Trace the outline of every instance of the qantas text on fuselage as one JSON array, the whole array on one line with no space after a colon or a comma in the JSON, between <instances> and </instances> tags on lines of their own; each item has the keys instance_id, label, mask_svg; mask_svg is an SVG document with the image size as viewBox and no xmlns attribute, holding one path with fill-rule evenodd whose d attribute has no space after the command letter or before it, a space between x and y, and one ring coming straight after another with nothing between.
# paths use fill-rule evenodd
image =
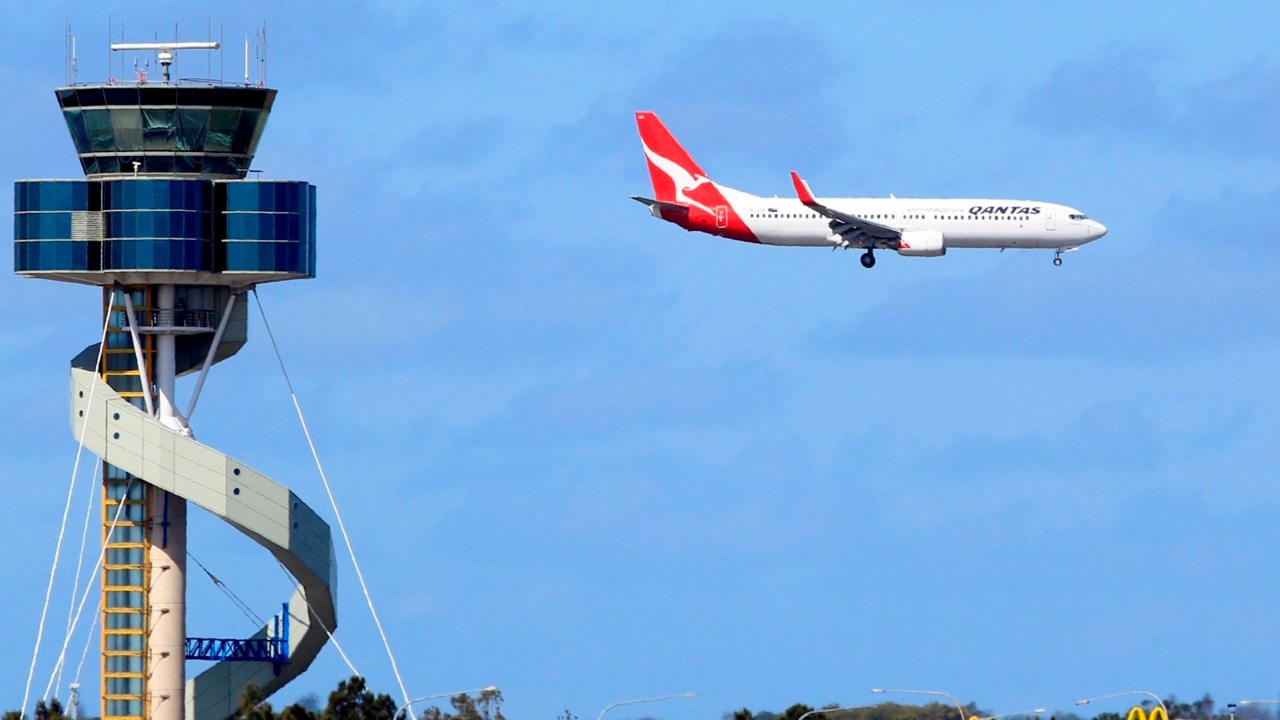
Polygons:
<instances>
[{"instance_id":1,"label":"qantas text on fuselage","mask_svg":"<svg viewBox=\"0 0 1280 720\"><path fill-rule=\"evenodd\" d=\"M690 230L760 244L863 249L862 264L869 268L875 264L875 249L893 250L904 256L927 257L943 256L949 248L1034 248L1055 250L1054 264L1061 265L1061 253L1072 251L1107 234L1106 227L1074 208L1054 203L1010 199L817 198L797 173L791 173L796 199L764 198L712 182L652 111L635 113L655 198L632 197L648 206L654 216Z\"/></svg>"}]
</instances>

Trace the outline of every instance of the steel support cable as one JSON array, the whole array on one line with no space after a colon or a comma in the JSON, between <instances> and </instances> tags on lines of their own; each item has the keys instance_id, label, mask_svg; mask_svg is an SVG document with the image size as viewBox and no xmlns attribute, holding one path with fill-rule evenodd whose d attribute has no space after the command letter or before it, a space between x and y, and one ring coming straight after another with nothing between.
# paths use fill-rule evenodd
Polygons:
<instances>
[{"instance_id":1,"label":"steel support cable","mask_svg":"<svg viewBox=\"0 0 1280 720\"><path fill-rule=\"evenodd\" d=\"M88 653L94 638L94 631L100 618L103 603L103 599L100 595L98 605L95 611L93 621L90 626L87 635L81 658L77 667L73 682L78 685L80 681L84 665L87 659Z\"/></svg>"},{"instance_id":2,"label":"steel support cable","mask_svg":"<svg viewBox=\"0 0 1280 720\"><path fill-rule=\"evenodd\" d=\"M84 563L89 529L95 505L93 501L99 487L98 478L102 463L95 463L94 475L89 486L90 491L89 500L87 504L79 551L77 557L76 572L70 597L74 599L79 593L80 582L84 571ZM74 606L69 603L67 619L66 632L70 633L74 615ZM54 684L55 688L62 685L62 665Z\"/></svg>"},{"instance_id":3,"label":"steel support cable","mask_svg":"<svg viewBox=\"0 0 1280 720\"><path fill-rule=\"evenodd\" d=\"M362 676L345 652L336 638L330 630L323 622L315 611L300 585L284 564L277 559L278 565L307 605L310 617L322 628L354 676ZM289 615L303 622L310 622L305 618L296 618L290 609Z\"/></svg>"},{"instance_id":4,"label":"steel support cable","mask_svg":"<svg viewBox=\"0 0 1280 720\"><path fill-rule=\"evenodd\" d=\"M191 553L188 551L187 555L192 560L203 570L210 579L237 607L256 627L265 625L266 621L252 611L251 607L241 599L220 579L216 576L202 563Z\"/></svg>"},{"instance_id":5,"label":"steel support cable","mask_svg":"<svg viewBox=\"0 0 1280 720\"><path fill-rule=\"evenodd\" d=\"M43 638L53 587L58 566L74 492L84 448L84 436L90 414L86 412L81 429L81 439L78 445L56 545L39 622L37 635L19 712L25 712ZM110 325L110 311L104 311L103 326L99 344L95 370L100 367L105 349L106 336ZM92 389L88 402L92 404L93 397Z\"/></svg>"},{"instance_id":6,"label":"steel support cable","mask_svg":"<svg viewBox=\"0 0 1280 720\"><path fill-rule=\"evenodd\" d=\"M48 697L52 689L55 674L63 663L70 640L83 613L84 606L93 587L91 585L86 587L77 608L71 631L65 638L59 653L59 661L54 673L52 672L43 697ZM118 501L115 513L106 533L106 538L110 538L114 532L120 517L127 503L134 478L131 477L126 483L124 492ZM92 572L96 576L103 563L108 543L104 541ZM101 595L99 600L101 604Z\"/></svg>"},{"instance_id":7,"label":"steel support cable","mask_svg":"<svg viewBox=\"0 0 1280 720\"><path fill-rule=\"evenodd\" d=\"M343 520L337 503L308 427L296 393L292 385L281 354L265 314L265 310L255 287L253 293L269 339L272 345L305 436L333 511L365 598L387 654L400 690L408 705L411 701L384 629L376 610Z\"/></svg>"}]
</instances>

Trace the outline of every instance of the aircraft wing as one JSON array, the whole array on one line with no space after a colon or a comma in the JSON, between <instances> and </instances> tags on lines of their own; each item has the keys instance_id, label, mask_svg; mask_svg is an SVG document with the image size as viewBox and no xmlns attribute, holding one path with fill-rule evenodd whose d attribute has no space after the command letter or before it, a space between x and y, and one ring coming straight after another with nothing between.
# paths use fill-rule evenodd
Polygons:
<instances>
[{"instance_id":1,"label":"aircraft wing","mask_svg":"<svg viewBox=\"0 0 1280 720\"><path fill-rule=\"evenodd\" d=\"M833 230L838 230L836 223L842 224L867 236L878 239L896 240L900 238L901 233L898 229L833 209L822 204L817 201L808 184L794 170L791 175L799 200L807 207L833 220Z\"/></svg>"}]
</instances>

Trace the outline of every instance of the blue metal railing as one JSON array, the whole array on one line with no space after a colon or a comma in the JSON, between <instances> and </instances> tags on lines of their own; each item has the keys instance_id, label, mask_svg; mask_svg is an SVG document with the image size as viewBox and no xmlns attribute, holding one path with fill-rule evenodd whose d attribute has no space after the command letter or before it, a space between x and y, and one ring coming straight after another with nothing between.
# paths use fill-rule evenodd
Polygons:
<instances>
[{"instance_id":1,"label":"blue metal railing","mask_svg":"<svg viewBox=\"0 0 1280 720\"><path fill-rule=\"evenodd\" d=\"M224 638L210 638L188 637L185 643L185 657L189 660L200 660L262 662L268 662L278 666L288 662L289 641L288 634L288 603L284 603L284 613L273 618L274 630L273 637L244 639Z\"/></svg>"}]
</instances>

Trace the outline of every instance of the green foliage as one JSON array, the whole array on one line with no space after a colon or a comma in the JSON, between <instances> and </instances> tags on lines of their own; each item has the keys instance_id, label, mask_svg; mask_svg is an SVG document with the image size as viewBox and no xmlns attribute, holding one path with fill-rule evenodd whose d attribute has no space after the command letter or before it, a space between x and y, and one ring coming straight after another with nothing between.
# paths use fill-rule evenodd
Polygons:
<instances>
[{"instance_id":1,"label":"green foliage","mask_svg":"<svg viewBox=\"0 0 1280 720\"><path fill-rule=\"evenodd\" d=\"M63 707L57 698L52 698L47 705L43 700L37 701L35 711L35 720L65 720L66 718Z\"/></svg>"},{"instance_id":2,"label":"green foliage","mask_svg":"<svg viewBox=\"0 0 1280 720\"><path fill-rule=\"evenodd\" d=\"M350 679L341 681L336 689L330 693L327 707L320 713L320 720L393 720L397 713L397 706L388 694L375 694L367 689L364 678L353 675Z\"/></svg>"},{"instance_id":3,"label":"green foliage","mask_svg":"<svg viewBox=\"0 0 1280 720\"><path fill-rule=\"evenodd\" d=\"M340 682L335 690L329 694L328 704L323 711L318 712L307 704L314 704L314 698L308 697L286 707L277 713L256 684L247 686L239 699L239 710L235 716L235 720L397 720L397 706L387 694L375 694L368 690L364 678L354 676Z\"/></svg>"},{"instance_id":4,"label":"green foliage","mask_svg":"<svg viewBox=\"0 0 1280 720\"><path fill-rule=\"evenodd\" d=\"M421 716L422 720L506 720L501 711L503 697L500 690L483 690L479 695L474 698L466 694L460 694L449 699L454 712L448 713L435 706L429 707Z\"/></svg>"},{"instance_id":5,"label":"green foliage","mask_svg":"<svg viewBox=\"0 0 1280 720\"><path fill-rule=\"evenodd\" d=\"M35 720L68 720L61 702L56 698L52 698L47 703L43 700L37 700L34 715ZM19 711L11 710L3 713L0 720L27 720L25 714Z\"/></svg>"},{"instance_id":6,"label":"green foliage","mask_svg":"<svg viewBox=\"0 0 1280 720\"><path fill-rule=\"evenodd\" d=\"M305 697L277 712L258 687L248 686L240 698L236 720L415 720L403 714L389 695L374 693L368 689L364 677L354 676L338 683L337 688L329 695L327 705L321 710L314 695ZM921 706L890 703L841 710L836 702L821 706L822 713L809 716L806 720L956 720L957 707L946 703L931 703ZM1228 708L1217 713L1214 699L1207 693L1197 700L1184 703L1171 694L1165 701L1170 720L1280 720L1268 707L1252 705L1235 709L1234 718ZM462 694L450 698L448 712L433 706L423 712L419 720L506 720L501 709L503 698L500 691L493 690L474 696ZM799 720L801 716L815 709L809 705L797 702L780 714L767 711L754 712L745 707L723 714L720 720ZM57 699L36 702L33 719L18 711L6 711L0 720L68 720L63 707ZM964 708L966 720L993 715L971 703ZM1088 720L1127 720L1127 709L1123 712L1102 712ZM1034 720L1087 720L1075 713L1059 712ZM1138 703L1149 711L1155 705L1150 699Z\"/></svg>"},{"instance_id":7,"label":"green foliage","mask_svg":"<svg viewBox=\"0 0 1280 720\"><path fill-rule=\"evenodd\" d=\"M236 720L275 720L275 714L270 703L265 702L265 694L257 685L248 684L238 700L238 712L235 716Z\"/></svg>"},{"instance_id":8,"label":"green foliage","mask_svg":"<svg viewBox=\"0 0 1280 720\"><path fill-rule=\"evenodd\" d=\"M807 713L811 712L815 708L801 703L798 703L791 706L780 716L779 720L799 720L799 718Z\"/></svg>"},{"instance_id":9,"label":"green foliage","mask_svg":"<svg viewBox=\"0 0 1280 720\"><path fill-rule=\"evenodd\" d=\"M930 703L922 706L908 705L888 702L872 706L841 709L839 703L829 703L821 707L822 713L810 716L809 720L957 720L958 709L953 705L942 703ZM731 713L725 713L722 720L798 720L801 715L815 709L802 703L793 705L781 715L766 711L753 714L749 708L743 708ZM992 714L971 703L964 708L966 719L973 717L985 717Z\"/></svg>"}]
</instances>

